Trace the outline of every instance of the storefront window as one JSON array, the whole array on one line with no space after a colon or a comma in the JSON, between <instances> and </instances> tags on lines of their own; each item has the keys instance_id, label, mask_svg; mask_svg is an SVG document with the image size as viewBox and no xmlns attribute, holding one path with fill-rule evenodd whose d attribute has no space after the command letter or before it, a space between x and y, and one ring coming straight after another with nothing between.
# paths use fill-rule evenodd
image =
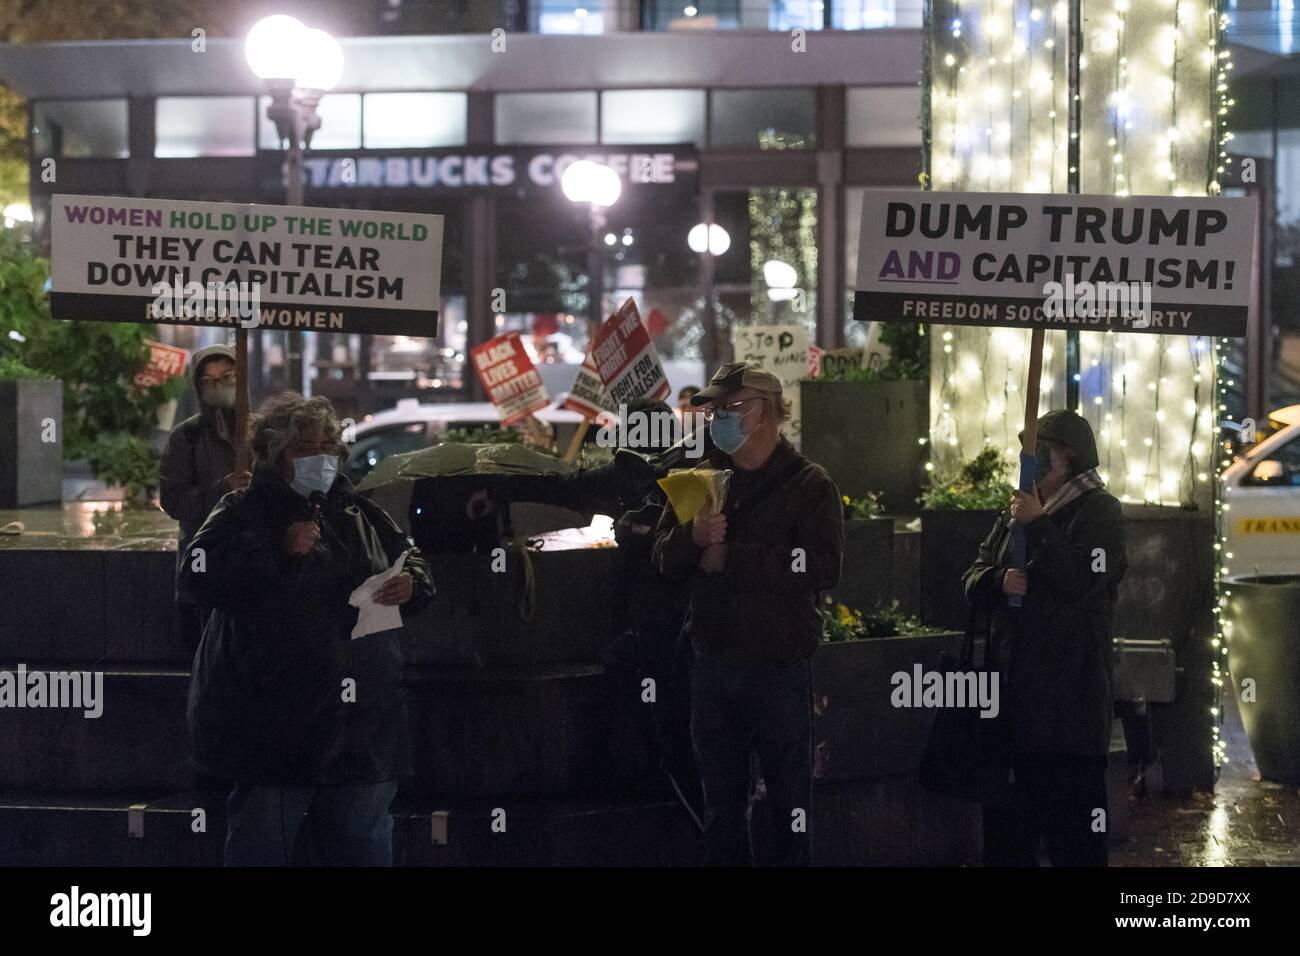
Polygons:
<instances>
[{"instance_id":1,"label":"storefront window","mask_svg":"<svg viewBox=\"0 0 1300 956\"><path fill-rule=\"evenodd\" d=\"M919 87L877 87L851 88L846 91L846 143L852 147L921 146L920 124L921 104Z\"/></svg>"},{"instance_id":2,"label":"storefront window","mask_svg":"<svg viewBox=\"0 0 1300 956\"><path fill-rule=\"evenodd\" d=\"M598 34L618 29L617 20L616 0L534 0L533 5L536 9L536 31L545 34Z\"/></svg>"},{"instance_id":3,"label":"storefront window","mask_svg":"<svg viewBox=\"0 0 1300 956\"><path fill-rule=\"evenodd\" d=\"M250 97L216 96L212 97L159 97L155 102L155 156L159 158L185 158L207 156L250 156L256 153L254 111L254 100Z\"/></svg>"},{"instance_id":4,"label":"storefront window","mask_svg":"<svg viewBox=\"0 0 1300 956\"><path fill-rule=\"evenodd\" d=\"M711 94L710 127L710 143L713 147L732 148L754 148L781 141L789 148L812 148L815 144L815 91L806 89L791 89L714 90Z\"/></svg>"},{"instance_id":5,"label":"storefront window","mask_svg":"<svg viewBox=\"0 0 1300 956\"><path fill-rule=\"evenodd\" d=\"M714 30L725 29L786 31L797 28L820 30L824 23L824 0L645 0L646 29L663 31L672 30Z\"/></svg>"},{"instance_id":6,"label":"storefront window","mask_svg":"<svg viewBox=\"0 0 1300 956\"><path fill-rule=\"evenodd\" d=\"M720 333L730 336L729 326L740 324L804 324L814 336L816 331L817 245L817 191L813 188L766 187L740 191L714 193L715 221L726 230L731 241L728 253L714 260L714 283L719 312Z\"/></svg>"},{"instance_id":7,"label":"storefront window","mask_svg":"<svg viewBox=\"0 0 1300 956\"><path fill-rule=\"evenodd\" d=\"M123 99L103 99L99 100L49 100L35 103L33 113L33 148L37 157L96 158L125 158L129 155L127 101Z\"/></svg>"},{"instance_id":8,"label":"storefront window","mask_svg":"<svg viewBox=\"0 0 1300 956\"><path fill-rule=\"evenodd\" d=\"M402 92L366 94L364 98L364 148L379 149L417 147L438 147L462 145L466 142L467 122L467 94L453 92Z\"/></svg>"},{"instance_id":9,"label":"storefront window","mask_svg":"<svg viewBox=\"0 0 1300 956\"><path fill-rule=\"evenodd\" d=\"M361 147L361 95L353 93L323 95L317 108L321 119L321 127L313 134L311 149L356 149ZM273 150L281 147L274 123L266 117L266 110L271 98L263 95L259 100L259 148Z\"/></svg>"},{"instance_id":10,"label":"storefront window","mask_svg":"<svg viewBox=\"0 0 1300 956\"><path fill-rule=\"evenodd\" d=\"M606 144L703 143L704 135L705 91L697 89L650 89L646 90L615 90L602 93L601 114L601 141Z\"/></svg>"},{"instance_id":11,"label":"storefront window","mask_svg":"<svg viewBox=\"0 0 1300 956\"><path fill-rule=\"evenodd\" d=\"M832 7L832 25L835 29L856 30L892 27L919 27L922 19L923 0L834 0Z\"/></svg>"},{"instance_id":12,"label":"storefront window","mask_svg":"<svg viewBox=\"0 0 1300 956\"><path fill-rule=\"evenodd\" d=\"M544 144L551 143L584 144L597 142L597 93L593 91L521 93L498 94L495 98L495 141L499 144Z\"/></svg>"},{"instance_id":13,"label":"storefront window","mask_svg":"<svg viewBox=\"0 0 1300 956\"><path fill-rule=\"evenodd\" d=\"M543 195L498 201L498 285L505 290L505 310L496 318L496 333L519 331L539 366L581 364L590 339L589 254L594 240L603 266L603 293L597 314L604 318L629 296L635 299L667 369L669 362L687 362L697 378L701 349L701 299L698 284L698 256L690 250L686 236L699 217L694 191L662 185L627 188L616 204L605 211L605 221L593 237L588 209L568 202L557 189ZM568 389L575 369L549 371L542 368L543 377L551 394Z\"/></svg>"}]
</instances>

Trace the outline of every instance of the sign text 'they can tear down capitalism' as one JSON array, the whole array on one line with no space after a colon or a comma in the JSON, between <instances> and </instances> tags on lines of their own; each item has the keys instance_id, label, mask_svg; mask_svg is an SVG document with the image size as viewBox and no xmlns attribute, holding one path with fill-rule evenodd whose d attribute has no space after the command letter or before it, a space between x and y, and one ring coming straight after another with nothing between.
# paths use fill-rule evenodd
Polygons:
<instances>
[{"instance_id":1,"label":"sign text 'they can tear down capitalism'","mask_svg":"<svg viewBox=\"0 0 1300 956\"><path fill-rule=\"evenodd\" d=\"M198 308L163 308L173 296L159 296L160 287L206 289L227 286L253 290L258 304L256 327L351 333L431 336L437 333L443 221L440 216L337 209L58 195L52 199L52 311L54 318L248 327L220 296L198 298Z\"/></svg>"}]
</instances>

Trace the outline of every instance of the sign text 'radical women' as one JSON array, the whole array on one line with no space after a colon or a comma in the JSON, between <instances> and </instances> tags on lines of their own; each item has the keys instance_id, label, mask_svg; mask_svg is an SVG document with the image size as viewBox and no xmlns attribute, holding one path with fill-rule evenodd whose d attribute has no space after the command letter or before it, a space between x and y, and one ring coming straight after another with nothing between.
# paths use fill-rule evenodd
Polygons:
<instances>
[{"instance_id":1,"label":"sign text 'radical women'","mask_svg":"<svg viewBox=\"0 0 1300 956\"><path fill-rule=\"evenodd\" d=\"M440 216L337 209L58 195L52 203L52 314L58 318L357 333L432 336L437 330L443 220Z\"/></svg>"},{"instance_id":2,"label":"sign text 'radical women'","mask_svg":"<svg viewBox=\"0 0 1300 956\"><path fill-rule=\"evenodd\" d=\"M1025 328L1243 336L1251 297L1256 203L1251 199L868 191L863 201L854 319Z\"/></svg>"}]
</instances>

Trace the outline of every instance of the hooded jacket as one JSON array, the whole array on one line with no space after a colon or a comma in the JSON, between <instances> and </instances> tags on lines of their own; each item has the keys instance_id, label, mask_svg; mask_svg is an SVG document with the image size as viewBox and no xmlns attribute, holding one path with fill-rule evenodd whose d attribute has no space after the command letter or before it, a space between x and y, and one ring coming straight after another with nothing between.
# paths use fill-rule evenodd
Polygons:
<instances>
[{"instance_id":1,"label":"hooded jacket","mask_svg":"<svg viewBox=\"0 0 1300 956\"><path fill-rule=\"evenodd\" d=\"M1017 752L1105 756L1109 750L1113 695L1113 611L1126 564L1124 519L1119 501L1100 487L1088 490L1052 514L1044 514L1026 526L1028 590L1019 608L1012 608L1000 586L1009 566L1012 523L1009 510L1000 514L963 579L965 592L981 623L990 615L995 665L1000 673L1003 699L1008 710L1013 746Z\"/></svg>"},{"instance_id":2,"label":"hooded jacket","mask_svg":"<svg viewBox=\"0 0 1300 956\"><path fill-rule=\"evenodd\" d=\"M219 409L203 403L198 384L204 366L213 359L224 358L234 362L234 350L228 345L213 345L197 351L192 358L190 370L191 384L200 402L200 412L177 425L170 434L160 462L160 500L163 511L179 522L178 565L195 533L228 489L222 480L235 470L234 411Z\"/></svg>"},{"instance_id":3,"label":"hooded jacket","mask_svg":"<svg viewBox=\"0 0 1300 956\"><path fill-rule=\"evenodd\" d=\"M412 599L400 609L406 619L430 602L434 589L426 560L381 508L356 495L346 476L335 479L320 513L321 539L305 556L287 556L281 547L288 525L311 518L311 505L274 470L258 464L247 492L227 494L200 528L181 564L177 584L184 600L214 608L193 663L187 710L195 761L203 768L244 782L299 783L375 782L395 779L409 770L408 726L401 677L399 631L393 630L351 639L359 611L347 602L352 591L369 577L389 567L406 550L405 567L415 584Z\"/></svg>"}]
</instances>

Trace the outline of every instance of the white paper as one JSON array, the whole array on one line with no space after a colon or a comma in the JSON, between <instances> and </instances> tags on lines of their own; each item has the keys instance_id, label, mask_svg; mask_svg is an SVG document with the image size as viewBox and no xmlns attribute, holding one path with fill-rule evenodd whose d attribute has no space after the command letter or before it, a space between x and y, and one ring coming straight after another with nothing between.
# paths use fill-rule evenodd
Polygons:
<instances>
[{"instance_id":1,"label":"white paper","mask_svg":"<svg viewBox=\"0 0 1300 956\"><path fill-rule=\"evenodd\" d=\"M382 605L375 603L375 596L385 583L401 572L409 551L404 551L390 568L368 578L351 593L348 603L359 609L358 620L351 633L351 638L355 639L378 632L402 627L400 605Z\"/></svg>"}]
</instances>

